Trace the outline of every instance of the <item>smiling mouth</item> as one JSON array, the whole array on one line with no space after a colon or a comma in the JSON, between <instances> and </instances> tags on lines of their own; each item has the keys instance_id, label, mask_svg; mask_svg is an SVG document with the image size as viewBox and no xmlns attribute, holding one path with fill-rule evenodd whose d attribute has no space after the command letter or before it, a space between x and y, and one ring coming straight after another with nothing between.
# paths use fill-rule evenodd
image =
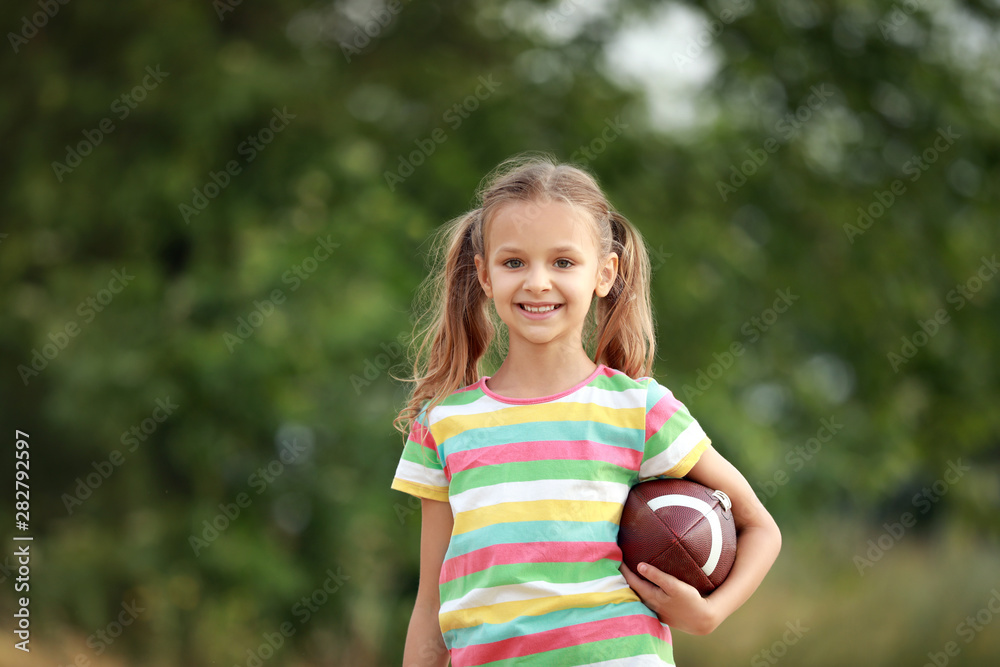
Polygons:
<instances>
[{"instance_id":1,"label":"smiling mouth","mask_svg":"<svg viewBox=\"0 0 1000 667\"><path fill-rule=\"evenodd\" d=\"M550 312L560 307L563 304L554 304L542 306L531 306L523 303L518 306L523 310L533 313L543 313Z\"/></svg>"}]
</instances>

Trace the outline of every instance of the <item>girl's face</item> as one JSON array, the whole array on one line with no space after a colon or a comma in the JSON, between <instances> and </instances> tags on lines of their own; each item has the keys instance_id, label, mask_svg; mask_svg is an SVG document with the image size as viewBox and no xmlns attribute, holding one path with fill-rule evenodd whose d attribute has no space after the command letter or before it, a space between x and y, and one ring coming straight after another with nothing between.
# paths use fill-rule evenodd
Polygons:
<instances>
[{"instance_id":1,"label":"girl's face","mask_svg":"<svg viewBox=\"0 0 1000 667\"><path fill-rule=\"evenodd\" d=\"M583 210L562 201L514 203L504 206L489 223L485 245L486 257L477 255L475 259L479 280L487 296L493 299L499 316L508 328L511 348L522 342L540 345L556 342L582 349L582 329L594 295L605 297L616 278L618 258L614 252L605 258L600 257L594 224Z\"/></svg>"}]
</instances>

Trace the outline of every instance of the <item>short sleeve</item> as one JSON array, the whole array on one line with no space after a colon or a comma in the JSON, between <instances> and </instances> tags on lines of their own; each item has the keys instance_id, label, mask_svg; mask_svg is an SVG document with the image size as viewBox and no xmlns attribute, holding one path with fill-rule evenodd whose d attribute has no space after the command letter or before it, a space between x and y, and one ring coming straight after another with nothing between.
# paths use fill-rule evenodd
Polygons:
<instances>
[{"instance_id":1,"label":"short sleeve","mask_svg":"<svg viewBox=\"0 0 1000 667\"><path fill-rule=\"evenodd\" d=\"M422 498L445 502L449 501L448 490L448 480L438 452L437 445L427 423L426 413L423 412L413 421L390 488Z\"/></svg>"},{"instance_id":2,"label":"short sleeve","mask_svg":"<svg viewBox=\"0 0 1000 667\"><path fill-rule=\"evenodd\" d=\"M649 377L647 386L644 453L639 473L639 481L659 476L684 477L697 462L711 442L699 424L691 415L685 406L669 390Z\"/></svg>"}]
</instances>

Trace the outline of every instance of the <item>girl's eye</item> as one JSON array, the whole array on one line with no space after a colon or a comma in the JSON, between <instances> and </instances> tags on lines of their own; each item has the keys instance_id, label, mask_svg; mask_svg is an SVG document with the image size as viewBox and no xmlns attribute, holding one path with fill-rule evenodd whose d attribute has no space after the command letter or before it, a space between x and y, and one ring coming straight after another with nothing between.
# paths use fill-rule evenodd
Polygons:
<instances>
[{"instance_id":1,"label":"girl's eye","mask_svg":"<svg viewBox=\"0 0 1000 667\"><path fill-rule=\"evenodd\" d=\"M516 259L507 259L503 264L509 268L513 269L520 268L523 264L522 260Z\"/></svg>"},{"instance_id":2,"label":"girl's eye","mask_svg":"<svg viewBox=\"0 0 1000 667\"><path fill-rule=\"evenodd\" d=\"M559 268L564 268L562 269L570 268L573 264L571 260L565 259L558 259L555 264Z\"/></svg>"}]
</instances>

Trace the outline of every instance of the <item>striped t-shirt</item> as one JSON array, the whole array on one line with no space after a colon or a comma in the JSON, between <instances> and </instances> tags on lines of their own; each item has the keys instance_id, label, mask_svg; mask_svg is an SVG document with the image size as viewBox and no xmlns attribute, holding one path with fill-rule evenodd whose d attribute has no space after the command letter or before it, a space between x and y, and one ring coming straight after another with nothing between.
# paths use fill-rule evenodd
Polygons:
<instances>
[{"instance_id":1,"label":"striped t-shirt","mask_svg":"<svg viewBox=\"0 0 1000 667\"><path fill-rule=\"evenodd\" d=\"M454 393L414 421L391 487L415 496L450 503L455 523L440 575L440 625L453 667L478 665L639 667L673 665L670 628L642 603L618 570L623 558L616 540L623 506L632 484L657 476L684 477L710 443L703 430L671 392L651 378L633 379L621 372L601 365L581 384L555 395L527 400L498 396L486 386L487 377Z\"/></svg>"}]
</instances>

